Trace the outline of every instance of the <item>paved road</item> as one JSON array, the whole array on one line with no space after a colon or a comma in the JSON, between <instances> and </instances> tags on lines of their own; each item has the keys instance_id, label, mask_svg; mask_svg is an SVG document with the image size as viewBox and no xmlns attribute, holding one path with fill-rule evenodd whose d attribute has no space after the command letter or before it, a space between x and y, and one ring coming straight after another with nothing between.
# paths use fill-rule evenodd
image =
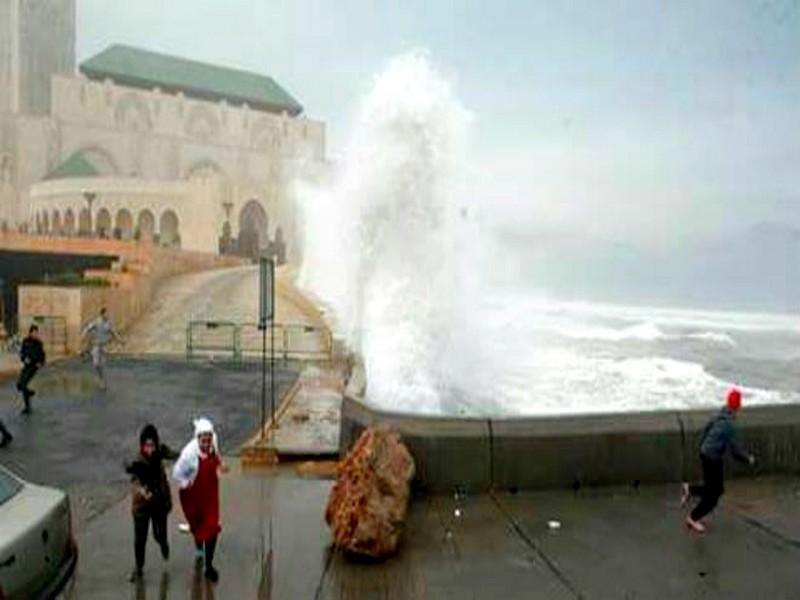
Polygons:
<instances>
[{"instance_id":1,"label":"paved road","mask_svg":"<svg viewBox=\"0 0 800 600\"><path fill-rule=\"evenodd\" d=\"M186 327L188 319L256 320L258 312L258 267L242 267L201 272L174 277L163 284L157 291L146 315L141 318L126 335L125 353L184 354L186 349Z\"/></svg>"},{"instance_id":2,"label":"paved road","mask_svg":"<svg viewBox=\"0 0 800 600\"><path fill-rule=\"evenodd\" d=\"M186 350L186 328L188 319L219 320L253 323L257 321L259 299L258 294L259 271L257 266L247 266L194 273L175 277L167 281L157 290L147 313L126 334L126 345L121 351L127 353L184 354ZM301 309L285 299L278 297L276 321L286 323L301 323L309 321ZM283 271L279 270L278 277L289 277Z\"/></svg>"},{"instance_id":3,"label":"paved road","mask_svg":"<svg viewBox=\"0 0 800 600\"><path fill-rule=\"evenodd\" d=\"M254 364L236 365L174 361L137 360L116 358L110 362L108 371L109 389L104 391L98 386L88 363L69 361L43 370L32 385L39 392L34 399L34 413L28 417L20 417L18 401L12 382L0 384L0 415L15 436L14 443L0 451L0 462L31 481L65 488L70 491L79 523L103 511L128 490L121 464L138 449L138 431L148 422L156 423L165 443L179 447L191 438L191 419L202 415L210 417L218 426L222 449L233 454L243 442L257 431L260 417L260 372ZM278 399L297 377L297 370L290 366L275 371Z\"/></svg>"},{"instance_id":4,"label":"paved road","mask_svg":"<svg viewBox=\"0 0 800 600\"><path fill-rule=\"evenodd\" d=\"M181 514L172 514L170 529L175 557L165 566L151 542L145 578L135 598L217 598L362 600L381 599L531 599L554 600L597 599L797 599L800 582L797 566L800 555L800 487L797 480L733 482L706 536L691 535L683 527L674 486L554 492L465 496L430 496L413 501L400 554L384 563L359 562L329 551L330 537L322 518L330 481L298 478L287 468L269 472L242 473L235 469L222 482L223 531L219 553L220 583L213 589L193 573L190 541L175 531ZM81 541L84 548L72 599L122 597L131 557L131 528L127 502L122 502L90 524ZM561 529L549 529L549 520L559 520Z\"/></svg>"}]
</instances>

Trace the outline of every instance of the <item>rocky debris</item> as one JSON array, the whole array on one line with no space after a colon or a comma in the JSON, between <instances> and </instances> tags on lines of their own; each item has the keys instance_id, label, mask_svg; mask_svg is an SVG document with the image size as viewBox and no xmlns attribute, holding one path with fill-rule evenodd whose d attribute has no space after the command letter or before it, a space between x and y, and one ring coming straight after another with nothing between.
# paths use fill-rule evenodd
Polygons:
<instances>
[{"instance_id":1,"label":"rocky debris","mask_svg":"<svg viewBox=\"0 0 800 600\"><path fill-rule=\"evenodd\" d=\"M332 530L334 547L350 553L376 558L391 556L397 550L407 510L410 492L410 483L415 471L413 459L397 432L385 427L367 428L361 435L345 459L338 465L336 482L331 492L325 514L326 521Z\"/></svg>"}]
</instances>

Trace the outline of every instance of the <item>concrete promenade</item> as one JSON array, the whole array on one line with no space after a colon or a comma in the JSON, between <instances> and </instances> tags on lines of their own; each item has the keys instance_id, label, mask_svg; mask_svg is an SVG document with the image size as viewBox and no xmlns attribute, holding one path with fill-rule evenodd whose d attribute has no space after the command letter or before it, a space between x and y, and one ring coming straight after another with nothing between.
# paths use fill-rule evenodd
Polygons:
<instances>
[{"instance_id":1,"label":"concrete promenade","mask_svg":"<svg viewBox=\"0 0 800 600\"><path fill-rule=\"evenodd\" d=\"M176 530L182 516L178 507L169 521L173 558L165 565L151 541L144 581L137 588L125 582L132 558L131 526L127 499L115 505L80 533L81 561L69 599L139 598L346 599L585 599L795 599L800 591L800 482L791 479L738 481L731 485L705 536L692 535L683 528L674 485L588 490L575 495L569 491L471 496L435 495L417 498L412 505L403 545L398 555L382 564L356 561L329 551L329 534L322 518L330 481L300 478L291 467L243 473L235 466L222 482L223 532L218 553L221 582L212 587L193 572L191 540ZM559 530L547 526L552 519L560 522Z\"/></svg>"}]
</instances>

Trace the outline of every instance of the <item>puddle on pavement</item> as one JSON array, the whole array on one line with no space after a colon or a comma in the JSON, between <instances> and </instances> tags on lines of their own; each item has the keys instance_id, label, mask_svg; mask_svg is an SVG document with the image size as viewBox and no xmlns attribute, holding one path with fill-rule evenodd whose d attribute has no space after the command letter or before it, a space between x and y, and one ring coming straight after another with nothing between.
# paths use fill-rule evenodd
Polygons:
<instances>
[{"instance_id":1,"label":"puddle on pavement","mask_svg":"<svg viewBox=\"0 0 800 600\"><path fill-rule=\"evenodd\" d=\"M100 384L96 376L92 373L87 372L67 373L57 373L51 372L42 375L34 379L30 387L39 393L54 394L88 398L92 396L100 390Z\"/></svg>"}]
</instances>

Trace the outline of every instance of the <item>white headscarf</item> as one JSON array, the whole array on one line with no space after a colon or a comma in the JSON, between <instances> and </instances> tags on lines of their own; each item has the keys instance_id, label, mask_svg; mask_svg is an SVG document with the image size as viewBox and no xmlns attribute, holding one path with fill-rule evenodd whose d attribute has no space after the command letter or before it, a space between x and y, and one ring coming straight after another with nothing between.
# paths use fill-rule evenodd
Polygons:
<instances>
[{"instance_id":1,"label":"white headscarf","mask_svg":"<svg viewBox=\"0 0 800 600\"><path fill-rule=\"evenodd\" d=\"M202 454L199 447L198 439L200 435L210 433L212 434L212 453L219 454L218 438L214 430L212 422L206 418L200 418L193 421L195 434L193 438L183 449L173 468L173 477L178 483L181 488L189 487L194 481L197 475L199 468L199 460Z\"/></svg>"}]
</instances>

